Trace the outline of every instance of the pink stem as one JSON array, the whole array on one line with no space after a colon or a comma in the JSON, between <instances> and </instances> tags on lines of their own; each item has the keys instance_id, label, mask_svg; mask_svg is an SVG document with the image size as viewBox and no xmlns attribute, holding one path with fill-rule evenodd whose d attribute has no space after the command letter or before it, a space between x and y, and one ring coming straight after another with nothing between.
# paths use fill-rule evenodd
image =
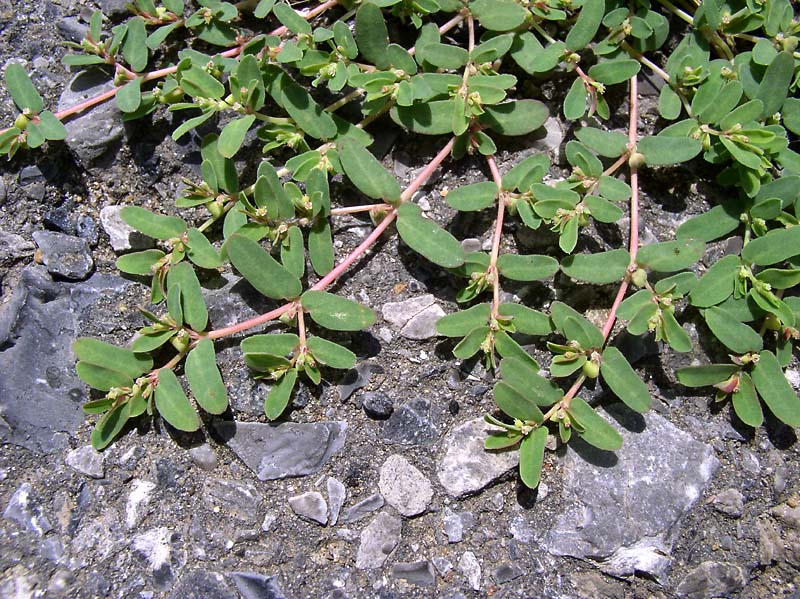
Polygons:
<instances>
[{"instance_id":1,"label":"pink stem","mask_svg":"<svg viewBox=\"0 0 800 599\"><path fill-rule=\"evenodd\" d=\"M499 276L497 270L497 263L499 252L504 218L505 204L505 200L502 194L502 179L498 168L493 156L487 156L486 159L494 181L498 189L498 205L497 214L492 241L492 247L490 257L490 262L488 272L492 278L493 296L493 300L490 318L494 319L498 315L499 305L499 293L500 289L499 280Z\"/></svg>"}]
</instances>

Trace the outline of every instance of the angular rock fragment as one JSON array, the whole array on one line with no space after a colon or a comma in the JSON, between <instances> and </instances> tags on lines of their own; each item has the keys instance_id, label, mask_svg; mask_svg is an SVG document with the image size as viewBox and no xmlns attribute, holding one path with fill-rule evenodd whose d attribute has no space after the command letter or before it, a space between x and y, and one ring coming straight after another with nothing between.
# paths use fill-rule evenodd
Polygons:
<instances>
[{"instance_id":1,"label":"angular rock fragment","mask_svg":"<svg viewBox=\"0 0 800 599\"><path fill-rule=\"evenodd\" d=\"M416 468L412 465L402 456L396 454L388 457L380 471L379 487L385 500L403 515L408 517L418 515L425 511L433 496L433 491L430 481Z\"/></svg>"},{"instance_id":2,"label":"angular rock fragment","mask_svg":"<svg viewBox=\"0 0 800 599\"><path fill-rule=\"evenodd\" d=\"M360 534L360 543L356 558L356 569L372 569L381 567L401 540L401 520L392 516L385 512L380 512Z\"/></svg>"}]
</instances>

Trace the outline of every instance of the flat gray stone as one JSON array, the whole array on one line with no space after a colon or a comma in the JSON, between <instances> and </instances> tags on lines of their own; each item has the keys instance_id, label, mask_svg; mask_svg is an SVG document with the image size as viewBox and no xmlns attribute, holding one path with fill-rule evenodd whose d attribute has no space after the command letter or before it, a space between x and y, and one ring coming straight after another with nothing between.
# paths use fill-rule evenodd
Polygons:
<instances>
[{"instance_id":1,"label":"flat gray stone","mask_svg":"<svg viewBox=\"0 0 800 599\"><path fill-rule=\"evenodd\" d=\"M474 526L475 521L473 514L469 512L459 513L454 512L449 508L445 508L442 520L444 530L449 543L457 543L463 541L464 533Z\"/></svg>"},{"instance_id":2,"label":"flat gray stone","mask_svg":"<svg viewBox=\"0 0 800 599\"><path fill-rule=\"evenodd\" d=\"M4 518L14 521L28 531L33 532L41 536L50 531L53 527L46 515L43 512L42 508L37 499L33 494L31 484L26 482L20 485L11 497L3 514Z\"/></svg>"},{"instance_id":3,"label":"flat gray stone","mask_svg":"<svg viewBox=\"0 0 800 599\"><path fill-rule=\"evenodd\" d=\"M243 599L286 599L276 580L276 576L265 576L261 574L253 572L232 572L231 576Z\"/></svg>"},{"instance_id":4,"label":"flat gray stone","mask_svg":"<svg viewBox=\"0 0 800 599\"><path fill-rule=\"evenodd\" d=\"M89 243L84 239L52 231L35 231L32 236L42 252L42 261L50 273L74 281L84 280L91 274L94 264Z\"/></svg>"},{"instance_id":5,"label":"flat gray stone","mask_svg":"<svg viewBox=\"0 0 800 599\"><path fill-rule=\"evenodd\" d=\"M212 447L208 443L204 443L200 446L190 448L188 452L194 464L206 471L213 471L217 465L217 460L216 455Z\"/></svg>"},{"instance_id":6,"label":"flat gray stone","mask_svg":"<svg viewBox=\"0 0 800 599\"><path fill-rule=\"evenodd\" d=\"M597 450L578 440L570 444L562 467L564 483L561 501L563 508L558 520L546 536L544 546L551 554L571 556L590 560L604 571L615 576L627 576L641 571L659 580L663 577L671 561L669 555L683 515L695 504L719 465L711 447L697 441L654 412L639 416L618 403L608 409L612 424L623 436L623 447L614 453Z\"/></svg>"},{"instance_id":7,"label":"flat gray stone","mask_svg":"<svg viewBox=\"0 0 800 599\"><path fill-rule=\"evenodd\" d=\"M81 115L65 121L66 133L65 142L84 168L104 165L96 164L101 157L108 158L121 143L124 136L124 125L121 118L121 113L114 100L97 105ZM61 95L58 105L59 111L76 106L86 99L108 91L114 88L113 82L109 80L109 75L98 69L83 70L72 79Z\"/></svg>"},{"instance_id":8,"label":"flat gray stone","mask_svg":"<svg viewBox=\"0 0 800 599\"><path fill-rule=\"evenodd\" d=\"M17 234L8 232L0 228L0 265L5 266L9 265L19 260L33 256L36 245Z\"/></svg>"},{"instance_id":9,"label":"flat gray stone","mask_svg":"<svg viewBox=\"0 0 800 599\"><path fill-rule=\"evenodd\" d=\"M328 525L333 526L338 522L341 509L346 498L346 487L337 479L332 477L328 477L326 486L328 495L329 515Z\"/></svg>"},{"instance_id":10,"label":"flat gray stone","mask_svg":"<svg viewBox=\"0 0 800 599\"><path fill-rule=\"evenodd\" d=\"M328 519L328 507L321 493L312 491L288 498L288 501L293 511L299 516L307 520L316 522L320 524L325 525Z\"/></svg>"},{"instance_id":11,"label":"flat gray stone","mask_svg":"<svg viewBox=\"0 0 800 599\"><path fill-rule=\"evenodd\" d=\"M742 493L736 489L731 488L723 491L718 494L713 498L712 502L713 508L722 513L735 518L741 517L744 507L744 497Z\"/></svg>"},{"instance_id":12,"label":"flat gray stone","mask_svg":"<svg viewBox=\"0 0 800 599\"><path fill-rule=\"evenodd\" d=\"M476 591L480 590L481 586L481 567L474 553L466 550L459 560L458 564L458 568L464 576L470 588Z\"/></svg>"},{"instance_id":13,"label":"flat gray stone","mask_svg":"<svg viewBox=\"0 0 800 599\"><path fill-rule=\"evenodd\" d=\"M400 331L401 336L409 339L418 340L422 340L437 337L438 333L435 326L436 322L445 315L444 310L437 304L432 304L411 318Z\"/></svg>"},{"instance_id":14,"label":"flat gray stone","mask_svg":"<svg viewBox=\"0 0 800 599\"><path fill-rule=\"evenodd\" d=\"M430 482L417 468L412 465L401 455L395 454L388 457L381 468L380 473L379 487L384 499L404 516L415 516L424 512L429 504L433 496L433 490Z\"/></svg>"},{"instance_id":15,"label":"flat gray stone","mask_svg":"<svg viewBox=\"0 0 800 599\"><path fill-rule=\"evenodd\" d=\"M678 586L677 591L678 595L685 596L691 599L709 599L729 596L729 594L741 590L745 584L743 572L739 566L730 564L707 561L701 564L684 578Z\"/></svg>"},{"instance_id":16,"label":"flat gray stone","mask_svg":"<svg viewBox=\"0 0 800 599\"><path fill-rule=\"evenodd\" d=\"M445 454L438 463L437 474L440 482L450 496L459 497L478 491L516 467L519 459L518 451L487 452L484 448L484 442L488 431L497 430L479 417L464 423L450 431L444 440Z\"/></svg>"},{"instance_id":17,"label":"flat gray stone","mask_svg":"<svg viewBox=\"0 0 800 599\"><path fill-rule=\"evenodd\" d=\"M503 564L494 569L492 573L492 576L497 584L503 584L515 579L525 574L525 571L515 564Z\"/></svg>"},{"instance_id":18,"label":"flat gray stone","mask_svg":"<svg viewBox=\"0 0 800 599\"><path fill-rule=\"evenodd\" d=\"M144 558L147 562L156 588L160 590L165 590L171 587L185 561L182 550L181 535L164 527L159 527L133 537L131 545L135 553Z\"/></svg>"},{"instance_id":19,"label":"flat gray stone","mask_svg":"<svg viewBox=\"0 0 800 599\"><path fill-rule=\"evenodd\" d=\"M438 421L433 411L430 400L418 398L411 400L394 410L389 417L383 429L384 440L390 443L409 445L431 445L436 441L439 432Z\"/></svg>"},{"instance_id":20,"label":"flat gray stone","mask_svg":"<svg viewBox=\"0 0 800 599\"><path fill-rule=\"evenodd\" d=\"M215 426L220 435L227 440L228 445L257 476L261 480L271 480L308 475L317 472L331 457L343 447L346 435L347 423L343 421L333 421L313 423L298 423L286 422L275 424L249 423L240 423L229 421L217 421Z\"/></svg>"},{"instance_id":21,"label":"flat gray stone","mask_svg":"<svg viewBox=\"0 0 800 599\"><path fill-rule=\"evenodd\" d=\"M197 569L184 574L172 589L166 599L240 599L237 594L227 583L224 576L219 573L209 571L205 569Z\"/></svg>"},{"instance_id":22,"label":"flat gray stone","mask_svg":"<svg viewBox=\"0 0 800 599\"><path fill-rule=\"evenodd\" d=\"M230 514L243 521L250 523L255 523L258 515L258 508L263 498L262 493L252 484L248 482L219 478L208 478L203 489L202 501L211 510Z\"/></svg>"},{"instance_id":23,"label":"flat gray stone","mask_svg":"<svg viewBox=\"0 0 800 599\"><path fill-rule=\"evenodd\" d=\"M360 534L360 543L356 558L356 569L369 569L380 568L401 540L401 532L402 524L400 519L392 516L385 512L380 512Z\"/></svg>"},{"instance_id":24,"label":"flat gray stone","mask_svg":"<svg viewBox=\"0 0 800 599\"><path fill-rule=\"evenodd\" d=\"M139 479L134 479L131 483L131 489L126 503L125 514L125 524L127 529L134 529L142 522L147 512L153 493L156 488L156 484L150 481Z\"/></svg>"},{"instance_id":25,"label":"flat gray stone","mask_svg":"<svg viewBox=\"0 0 800 599\"><path fill-rule=\"evenodd\" d=\"M427 561L416 561L418 562L398 563L392 564L392 574L395 578L399 578L404 580L411 584L418 586L435 586L436 582L436 575L433 567L431 563Z\"/></svg>"},{"instance_id":26,"label":"flat gray stone","mask_svg":"<svg viewBox=\"0 0 800 599\"><path fill-rule=\"evenodd\" d=\"M431 294L426 294L422 296L415 297L399 302L389 302L383 305L382 310L383 318L396 328L401 329L414 317L427 308L435 304L435 297Z\"/></svg>"},{"instance_id":27,"label":"flat gray stone","mask_svg":"<svg viewBox=\"0 0 800 599\"><path fill-rule=\"evenodd\" d=\"M110 243L115 252L119 253L124 252L148 249L154 247L154 240L151 238L140 233L123 221L119 213L125 206L114 205L104 207L100 212L100 221L103 229L109 237Z\"/></svg>"},{"instance_id":28,"label":"flat gray stone","mask_svg":"<svg viewBox=\"0 0 800 599\"><path fill-rule=\"evenodd\" d=\"M102 454L97 451L90 445L85 445L69 452L64 460L66 464L78 472L95 479L100 479L104 477L104 462Z\"/></svg>"},{"instance_id":29,"label":"flat gray stone","mask_svg":"<svg viewBox=\"0 0 800 599\"><path fill-rule=\"evenodd\" d=\"M342 515L341 520L346 523L351 523L359 520L384 506L385 502L383 497L380 493L375 493L350 507L345 510Z\"/></svg>"},{"instance_id":30,"label":"flat gray stone","mask_svg":"<svg viewBox=\"0 0 800 599\"><path fill-rule=\"evenodd\" d=\"M114 321L109 311L112 303L118 318L115 298L121 298L131 283L116 276L96 275L81 283L55 283L42 265L23 270L19 283L8 299L0 308L0 344L5 348L0 354L0 372L14 374L0 377L0 442L16 444L37 452L53 453L67 451L69 437L87 419L80 406L87 398L87 388L75 374L75 358L71 350L72 342L83 333L82 323L92 318L92 322Z\"/></svg>"}]
</instances>

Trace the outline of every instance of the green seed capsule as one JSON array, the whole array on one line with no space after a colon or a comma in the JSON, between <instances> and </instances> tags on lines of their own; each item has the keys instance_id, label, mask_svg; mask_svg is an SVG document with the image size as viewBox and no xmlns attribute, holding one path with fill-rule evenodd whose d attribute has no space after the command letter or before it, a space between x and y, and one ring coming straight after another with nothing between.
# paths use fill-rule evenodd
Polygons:
<instances>
[{"instance_id":1,"label":"green seed capsule","mask_svg":"<svg viewBox=\"0 0 800 599\"><path fill-rule=\"evenodd\" d=\"M598 377L599 373L599 365L592 361L588 361L583 364L582 371L583 375L590 379L594 379Z\"/></svg>"}]
</instances>

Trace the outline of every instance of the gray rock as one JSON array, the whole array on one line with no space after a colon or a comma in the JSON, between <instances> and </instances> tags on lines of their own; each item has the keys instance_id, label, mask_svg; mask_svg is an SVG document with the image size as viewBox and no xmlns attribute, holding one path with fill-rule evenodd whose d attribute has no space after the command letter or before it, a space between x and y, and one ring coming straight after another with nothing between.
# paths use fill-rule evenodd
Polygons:
<instances>
[{"instance_id":1,"label":"gray rock","mask_svg":"<svg viewBox=\"0 0 800 599\"><path fill-rule=\"evenodd\" d=\"M275 576L268 577L254 572L232 572L231 576L243 599L286 599L278 584Z\"/></svg>"},{"instance_id":2,"label":"gray rock","mask_svg":"<svg viewBox=\"0 0 800 599\"><path fill-rule=\"evenodd\" d=\"M0 229L0 265L5 266L9 265L19 260L32 256L35 250L35 246L32 242L25 240L22 236Z\"/></svg>"},{"instance_id":3,"label":"gray rock","mask_svg":"<svg viewBox=\"0 0 800 599\"><path fill-rule=\"evenodd\" d=\"M131 489L126 503L125 516L125 524L127 529L134 529L141 523L147 511L153 492L156 488L156 484L150 481L139 479L134 479L131 483Z\"/></svg>"},{"instance_id":4,"label":"gray rock","mask_svg":"<svg viewBox=\"0 0 800 599\"><path fill-rule=\"evenodd\" d=\"M220 478L208 478L203 490L202 501L211 509L228 513L245 522L255 523L259 505L264 497L253 484L247 482Z\"/></svg>"},{"instance_id":5,"label":"gray rock","mask_svg":"<svg viewBox=\"0 0 800 599\"><path fill-rule=\"evenodd\" d=\"M475 522L473 514L469 512L459 513L454 512L449 508L445 508L444 515L442 519L444 531L448 538L448 543L457 543L463 541L464 533L473 527Z\"/></svg>"},{"instance_id":6,"label":"gray rock","mask_svg":"<svg viewBox=\"0 0 800 599\"><path fill-rule=\"evenodd\" d=\"M299 516L308 520L316 522L320 524L325 525L328 519L328 507L321 493L312 491L288 498L288 501L293 511Z\"/></svg>"},{"instance_id":7,"label":"gray rock","mask_svg":"<svg viewBox=\"0 0 800 599\"><path fill-rule=\"evenodd\" d=\"M327 482L327 486L329 510L329 515L328 524L333 527L338 521L340 512L346 497L346 488L340 481L332 477L328 477Z\"/></svg>"},{"instance_id":8,"label":"gray rock","mask_svg":"<svg viewBox=\"0 0 800 599\"><path fill-rule=\"evenodd\" d=\"M356 569L369 569L380 568L401 540L401 532L402 524L400 519L392 516L385 512L380 512L360 534L360 543L356 558Z\"/></svg>"},{"instance_id":9,"label":"gray rock","mask_svg":"<svg viewBox=\"0 0 800 599\"><path fill-rule=\"evenodd\" d=\"M432 445L438 437L438 424L432 410L431 401L422 398L412 400L402 405L393 412L387 421L383 431L384 440L390 443L413 445Z\"/></svg>"},{"instance_id":10,"label":"gray rock","mask_svg":"<svg viewBox=\"0 0 800 599\"><path fill-rule=\"evenodd\" d=\"M460 497L478 491L517 466L519 457L517 451L488 452L483 449L487 430L495 430L480 417L466 422L453 429L444 440L445 454L437 464L437 475L442 485L451 496Z\"/></svg>"},{"instance_id":11,"label":"gray rock","mask_svg":"<svg viewBox=\"0 0 800 599\"><path fill-rule=\"evenodd\" d=\"M130 12L127 7L129 3L124 0L99 0L98 3L104 15L110 18L116 18L130 16Z\"/></svg>"},{"instance_id":12,"label":"gray rock","mask_svg":"<svg viewBox=\"0 0 800 599\"><path fill-rule=\"evenodd\" d=\"M213 471L217 465L217 460L216 455L212 447L208 443L204 443L200 446L190 448L188 452L194 464L206 471Z\"/></svg>"},{"instance_id":13,"label":"gray rock","mask_svg":"<svg viewBox=\"0 0 800 599\"><path fill-rule=\"evenodd\" d=\"M472 589L476 591L480 590L481 586L481 567L474 553L466 550L459 560L458 564L458 568L467 580L467 582Z\"/></svg>"},{"instance_id":14,"label":"gray rock","mask_svg":"<svg viewBox=\"0 0 800 599\"><path fill-rule=\"evenodd\" d=\"M89 27L82 23L75 17L67 17L60 20L57 24L58 31L67 42L80 43L85 38Z\"/></svg>"},{"instance_id":15,"label":"gray rock","mask_svg":"<svg viewBox=\"0 0 800 599\"><path fill-rule=\"evenodd\" d=\"M549 117L543 127L531 133L532 148L537 151L545 152L552 155L555 163L561 163L561 154L560 150L564 137L563 127L558 119L553 117Z\"/></svg>"},{"instance_id":16,"label":"gray rock","mask_svg":"<svg viewBox=\"0 0 800 599\"><path fill-rule=\"evenodd\" d=\"M83 167L100 166L98 159L109 156L119 147L124 135L124 126L121 119L121 113L114 101L102 103L76 118L69 119L65 124L67 132L65 142ZM109 81L107 74L99 69L83 70L72 79L61 95L58 105L59 111L76 106L86 99L106 92L114 88L113 82Z\"/></svg>"},{"instance_id":17,"label":"gray rock","mask_svg":"<svg viewBox=\"0 0 800 599\"><path fill-rule=\"evenodd\" d=\"M14 521L28 531L33 532L41 536L50 531L53 527L43 510L37 499L32 493L32 486L27 482L20 485L11 497L3 514L4 518Z\"/></svg>"},{"instance_id":18,"label":"gray rock","mask_svg":"<svg viewBox=\"0 0 800 599\"><path fill-rule=\"evenodd\" d=\"M727 596L731 593L739 591L744 587L745 581L743 573L740 567L736 565L706 561L687 575L678 586L677 593L690 599L709 599Z\"/></svg>"},{"instance_id":19,"label":"gray rock","mask_svg":"<svg viewBox=\"0 0 800 599\"><path fill-rule=\"evenodd\" d=\"M75 232L79 238L85 239L90 246L94 247L98 244L99 238L99 230L96 221L92 218L86 215L82 215L77 218L75 225Z\"/></svg>"},{"instance_id":20,"label":"gray rock","mask_svg":"<svg viewBox=\"0 0 800 599\"><path fill-rule=\"evenodd\" d=\"M400 335L412 339L425 339L437 336L435 325L436 320L445 314L441 307L435 302L435 298L431 293L422 296L416 297L400 302L391 302L384 305L382 309L383 318L400 330Z\"/></svg>"},{"instance_id":21,"label":"gray rock","mask_svg":"<svg viewBox=\"0 0 800 599\"><path fill-rule=\"evenodd\" d=\"M788 504L781 504L771 509L771 514L781 522L789 527L800 530L800 506L796 505L792 506Z\"/></svg>"},{"instance_id":22,"label":"gray rock","mask_svg":"<svg viewBox=\"0 0 800 599\"><path fill-rule=\"evenodd\" d=\"M131 544L134 552L146 559L153 578L154 586L160 590L165 590L171 587L184 561L181 549L181 539L179 534L164 527L159 527L133 537Z\"/></svg>"},{"instance_id":23,"label":"gray rock","mask_svg":"<svg viewBox=\"0 0 800 599\"><path fill-rule=\"evenodd\" d=\"M350 507L345 510L342 515L341 520L346 523L352 523L359 520L382 507L385 503L383 496L378 493L375 493Z\"/></svg>"},{"instance_id":24,"label":"gray rock","mask_svg":"<svg viewBox=\"0 0 800 599\"><path fill-rule=\"evenodd\" d=\"M510 564L502 564L493 570L492 575L497 584L503 584L526 574L526 572L514 563Z\"/></svg>"},{"instance_id":25,"label":"gray rock","mask_svg":"<svg viewBox=\"0 0 800 599\"><path fill-rule=\"evenodd\" d=\"M379 365L366 362L363 362L358 364L352 369L345 373L337 386L337 390L340 400L344 401L350 397L355 391L367 385L373 373L382 373L383 369Z\"/></svg>"},{"instance_id":26,"label":"gray rock","mask_svg":"<svg viewBox=\"0 0 800 599\"><path fill-rule=\"evenodd\" d=\"M347 423L343 421L334 421L311 423L297 423L287 422L275 424L247 423L239 423L228 421L220 421L215 424L217 430L236 454L254 472L260 480L271 480L308 475L318 471L331 457L343 447L346 435Z\"/></svg>"},{"instance_id":27,"label":"gray rock","mask_svg":"<svg viewBox=\"0 0 800 599\"><path fill-rule=\"evenodd\" d=\"M223 575L204 569L196 569L184 574L172 589L166 599L240 599L236 592L230 588Z\"/></svg>"},{"instance_id":28,"label":"gray rock","mask_svg":"<svg viewBox=\"0 0 800 599\"><path fill-rule=\"evenodd\" d=\"M409 517L423 513L432 499L433 493L430 481L416 468L400 455L396 454L388 457L381 468L380 473L379 488L385 500L403 515Z\"/></svg>"},{"instance_id":29,"label":"gray rock","mask_svg":"<svg viewBox=\"0 0 800 599\"><path fill-rule=\"evenodd\" d=\"M744 497L742 493L736 489L731 488L723 491L714 497L712 503L713 507L718 511L732 517L737 518L742 515L744 507Z\"/></svg>"},{"instance_id":30,"label":"gray rock","mask_svg":"<svg viewBox=\"0 0 800 599\"><path fill-rule=\"evenodd\" d=\"M38 165L28 165L21 169L18 178L19 184L23 186L45 181L45 177Z\"/></svg>"},{"instance_id":31,"label":"gray rock","mask_svg":"<svg viewBox=\"0 0 800 599\"><path fill-rule=\"evenodd\" d=\"M88 277L94 266L90 247L85 239L50 231L35 231L32 236L42 252L42 260L50 273L71 280L82 280Z\"/></svg>"},{"instance_id":32,"label":"gray rock","mask_svg":"<svg viewBox=\"0 0 800 599\"><path fill-rule=\"evenodd\" d=\"M624 586L619 583L615 584L606 579L603 575L595 571L590 572L581 572L573 573L569 578L571 583L580 599L625 599L626 594Z\"/></svg>"},{"instance_id":33,"label":"gray rock","mask_svg":"<svg viewBox=\"0 0 800 599\"><path fill-rule=\"evenodd\" d=\"M379 420L384 420L390 417L394 410L394 405L392 399L386 394L382 392L376 392L372 393L365 393L362 398L362 405L365 413L370 417Z\"/></svg>"},{"instance_id":34,"label":"gray rock","mask_svg":"<svg viewBox=\"0 0 800 599\"><path fill-rule=\"evenodd\" d=\"M137 251L152 248L154 244L154 240L138 232L122 220L120 213L124 206L115 205L104 207L100 212L100 221L103 229L109 237L111 245L115 252Z\"/></svg>"},{"instance_id":35,"label":"gray rock","mask_svg":"<svg viewBox=\"0 0 800 599\"><path fill-rule=\"evenodd\" d=\"M614 418L611 422L623 437L623 447L614 454L597 450L579 441L570 444L563 464L564 480L561 502L565 506L555 525L547 534L544 545L550 553L592 560L604 571L615 576L626 576L638 571L646 573L658 580L663 577L670 563L669 554L682 517L697 501L719 464L710 446L697 441L655 413L639 415L618 404L608 409Z\"/></svg>"},{"instance_id":36,"label":"gray rock","mask_svg":"<svg viewBox=\"0 0 800 599\"><path fill-rule=\"evenodd\" d=\"M436 568L440 575L444 577L453 569L453 565L449 560L445 558L440 556L436 556L431 560L433 564Z\"/></svg>"},{"instance_id":37,"label":"gray rock","mask_svg":"<svg viewBox=\"0 0 800 599\"><path fill-rule=\"evenodd\" d=\"M395 578L399 578L417 586L435 586L436 582L436 577L435 572L431 563L427 561L416 561L418 562L398 563L392 564L392 574Z\"/></svg>"},{"instance_id":38,"label":"gray rock","mask_svg":"<svg viewBox=\"0 0 800 599\"><path fill-rule=\"evenodd\" d=\"M78 472L92 478L99 479L104 477L104 464L103 455L97 451L90 445L85 445L69 452L64 460L66 464Z\"/></svg>"}]
</instances>

